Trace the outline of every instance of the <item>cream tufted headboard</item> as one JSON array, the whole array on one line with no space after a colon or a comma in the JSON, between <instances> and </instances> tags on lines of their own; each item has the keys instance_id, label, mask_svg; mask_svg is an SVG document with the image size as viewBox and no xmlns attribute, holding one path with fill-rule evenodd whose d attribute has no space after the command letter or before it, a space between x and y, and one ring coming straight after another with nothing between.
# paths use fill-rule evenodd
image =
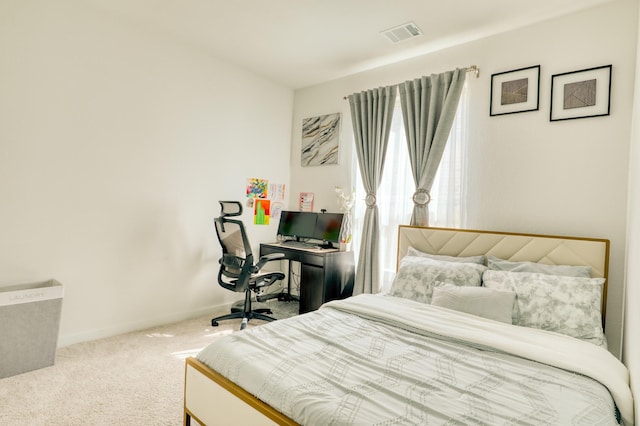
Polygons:
<instances>
[{"instance_id":1,"label":"cream tufted headboard","mask_svg":"<svg viewBox=\"0 0 640 426\"><path fill-rule=\"evenodd\" d=\"M586 265L592 267L592 277L608 277L609 251L610 240L589 238L555 236L474 230L422 227L399 225L398 240L397 263L405 255L409 246L428 253L441 255L458 256L491 255L511 261L528 261L545 264L568 265ZM606 312L607 281L605 281L603 291L602 310L603 326Z\"/></svg>"}]
</instances>

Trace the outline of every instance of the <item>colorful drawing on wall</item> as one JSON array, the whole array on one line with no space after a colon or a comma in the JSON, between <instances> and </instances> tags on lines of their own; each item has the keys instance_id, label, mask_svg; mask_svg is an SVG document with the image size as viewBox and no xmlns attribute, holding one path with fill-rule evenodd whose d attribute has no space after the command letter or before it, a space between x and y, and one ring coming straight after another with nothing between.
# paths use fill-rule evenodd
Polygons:
<instances>
[{"instance_id":1,"label":"colorful drawing on wall","mask_svg":"<svg viewBox=\"0 0 640 426\"><path fill-rule=\"evenodd\" d=\"M268 225L270 222L270 212L271 208L270 207L271 201L262 199L255 199L254 218L254 224L259 225Z\"/></svg>"},{"instance_id":2,"label":"colorful drawing on wall","mask_svg":"<svg viewBox=\"0 0 640 426\"><path fill-rule=\"evenodd\" d=\"M301 162L302 166L312 166L338 164L339 142L340 118L340 113L335 113L314 117L304 119L302 125L302 144Z\"/></svg>"},{"instance_id":3,"label":"colorful drawing on wall","mask_svg":"<svg viewBox=\"0 0 640 426\"><path fill-rule=\"evenodd\" d=\"M271 212L270 217L275 220L279 220L281 213L284 209L284 203L280 202L272 202L271 205Z\"/></svg>"},{"instance_id":4,"label":"colorful drawing on wall","mask_svg":"<svg viewBox=\"0 0 640 426\"><path fill-rule=\"evenodd\" d=\"M269 184L269 187L268 192L270 196L269 198L273 201L277 201L284 202L285 198L285 184L275 184L271 183L273 184Z\"/></svg>"},{"instance_id":5,"label":"colorful drawing on wall","mask_svg":"<svg viewBox=\"0 0 640 426\"><path fill-rule=\"evenodd\" d=\"M257 198L264 199L268 198L268 180L256 178L250 178L247 180L246 195L247 198Z\"/></svg>"}]
</instances>

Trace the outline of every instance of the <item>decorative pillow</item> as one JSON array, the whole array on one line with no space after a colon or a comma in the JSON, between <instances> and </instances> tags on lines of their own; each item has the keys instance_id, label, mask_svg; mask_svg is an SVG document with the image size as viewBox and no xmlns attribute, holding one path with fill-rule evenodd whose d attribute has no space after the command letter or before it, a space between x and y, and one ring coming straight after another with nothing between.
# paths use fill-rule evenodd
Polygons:
<instances>
[{"instance_id":1,"label":"decorative pillow","mask_svg":"<svg viewBox=\"0 0 640 426\"><path fill-rule=\"evenodd\" d=\"M486 266L472 263L463 263L440 261L422 257L405 256L400 263L400 267L393 281L389 294L393 296L405 298L425 303L430 303L434 287L449 284L460 286L480 286L483 272L487 269Z\"/></svg>"},{"instance_id":2,"label":"decorative pillow","mask_svg":"<svg viewBox=\"0 0 640 426\"><path fill-rule=\"evenodd\" d=\"M434 287L431 304L438 306L455 310L498 321L511 324L512 322L512 314L515 297L515 293L510 291L505 291L482 287L459 287L451 285L447 285L440 287Z\"/></svg>"},{"instance_id":3,"label":"decorative pillow","mask_svg":"<svg viewBox=\"0 0 640 426\"><path fill-rule=\"evenodd\" d=\"M474 263L482 265L485 263L483 255L462 257L432 254L423 252L410 246L409 245L406 256L420 257L431 258L429 259L444 261L452 262L469 263Z\"/></svg>"},{"instance_id":4,"label":"decorative pillow","mask_svg":"<svg viewBox=\"0 0 640 426\"><path fill-rule=\"evenodd\" d=\"M494 270L537 273L575 277L580 277L591 278L592 267L587 266L553 265L525 261L519 262L515 262L502 259L489 255L487 258L487 264L489 269Z\"/></svg>"},{"instance_id":5,"label":"decorative pillow","mask_svg":"<svg viewBox=\"0 0 640 426\"><path fill-rule=\"evenodd\" d=\"M546 330L564 334L603 346L605 341L601 323L601 303L604 278L570 277L537 273L500 271L487 270L483 276L484 287L507 291L513 291L517 294L513 314L513 324Z\"/></svg>"}]
</instances>

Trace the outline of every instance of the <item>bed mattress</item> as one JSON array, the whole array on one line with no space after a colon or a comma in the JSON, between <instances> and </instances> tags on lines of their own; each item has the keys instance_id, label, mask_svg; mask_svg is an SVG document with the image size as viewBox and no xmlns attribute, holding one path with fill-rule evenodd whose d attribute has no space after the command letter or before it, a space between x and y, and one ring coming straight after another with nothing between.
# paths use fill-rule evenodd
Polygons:
<instances>
[{"instance_id":1,"label":"bed mattress","mask_svg":"<svg viewBox=\"0 0 640 426\"><path fill-rule=\"evenodd\" d=\"M616 425L621 420L634 424L627 369L607 351L590 343L554 333L510 325L405 299L381 295L362 295L345 300L330 302L317 311L238 332L211 344L197 356L199 360L295 421L305 425L481 424L502 425Z\"/></svg>"}]
</instances>

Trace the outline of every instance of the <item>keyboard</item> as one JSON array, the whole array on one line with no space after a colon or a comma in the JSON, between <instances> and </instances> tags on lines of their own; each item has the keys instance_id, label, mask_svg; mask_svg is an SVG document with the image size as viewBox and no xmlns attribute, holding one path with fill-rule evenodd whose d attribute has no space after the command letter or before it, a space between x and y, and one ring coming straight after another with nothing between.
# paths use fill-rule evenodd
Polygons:
<instances>
[{"instance_id":1,"label":"keyboard","mask_svg":"<svg viewBox=\"0 0 640 426\"><path fill-rule=\"evenodd\" d=\"M303 241L288 240L288 241L281 242L283 246L296 248L309 249L317 249L318 245L313 243L301 242Z\"/></svg>"}]
</instances>

